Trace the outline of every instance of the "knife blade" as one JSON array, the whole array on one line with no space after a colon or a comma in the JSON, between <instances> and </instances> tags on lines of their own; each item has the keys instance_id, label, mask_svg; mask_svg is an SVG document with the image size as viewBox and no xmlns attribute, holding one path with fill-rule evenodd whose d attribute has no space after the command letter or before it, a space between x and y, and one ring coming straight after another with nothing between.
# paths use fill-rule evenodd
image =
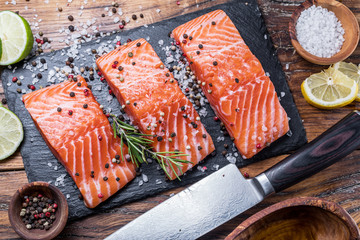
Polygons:
<instances>
[{"instance_id":1,"label":"knife blade","mask_svg":"<svg viewBox=\"0 0 360 240\"><path fill-rule=\"evenodd\" d=\"M309 177L346 156L360 146L360 115L359 111L353 111L340 121L311 142L307 144L294 153L264 172L251 179L245 179L235 165L229 164L177 194L134 220L106 238L107 240L132 239L195 239L203 235L259 203L267 196L275 192L279 192Z\"/></svg>"}]
</instances>

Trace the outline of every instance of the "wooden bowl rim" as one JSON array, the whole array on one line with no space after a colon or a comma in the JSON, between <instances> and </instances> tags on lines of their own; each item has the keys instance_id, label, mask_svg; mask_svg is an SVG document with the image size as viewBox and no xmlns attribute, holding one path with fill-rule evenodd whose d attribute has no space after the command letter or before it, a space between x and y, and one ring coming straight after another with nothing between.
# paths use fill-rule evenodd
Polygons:
<instances>
[{"instance_id":1,"label":"wooden bowl rim","mask_svg":"<svg viewBox=\"0 0 360 240\"><path fill-rule=\"evenodd\" d=\"M308 61L316 64L323 65L330 65L343 60L349 57L355 50L358 44L359 40L359 33L360 31L358 22L356 17L352 11L345 5L335 0L328 0L329 3L329 4L335 2L339 6L344 9L352 20L356 29L356 40L352 39L350 40L354 42L351 48L348 48L348 52L341 50L330 58L326 58L318 57L306 51L300 44L297 39L296 32L296 28L295 28L297 20L301 12L314 4L318 5L319 1L322 2L327 0L307 0L298 6L292 14L289 23L289 33L292 45L298 53L301 56Z\"/></svg>"},{"instance_id":2,"label":"wooden bowl rim","mask_svg":"<svg viewBox=\"0 0 360 240\"><path fill-rule=\"evenodd\" d=\"M25 239L31 239L42 240L55 238L63 230L66 225L68 217L68 206L67 201L65 197L61 191L57 188L46 182L38 181L36 182L32 182L24 185L16 191L11 200L8 211L8 216L11 224L16 233L21 237ZM42 189L49 189L53 194L59 198L58 207L60 209L61 213L57 219L57 223L51 227L48 231L44 230L41 231L45 231L39 237L38 231L37 233L29 231L24 232L16 227L15 222L18 222L17 217L12 214L15 207L15 202L17 202L21 196L21 193L35 187Z\"/></svg>"},{"instance_id":3,"label":"wooden bowl rim","mask_svg":"<svg viewBox=\"0 0 360 240\"><path fill-rule=\"evenodd\" d=\"M317 207L322 209L333 214L337 217L342 220L349 230L350 236L354 239L360 239L360 232L358 227L356 223L346 210L336 203L319 198L315 197L299 197L295 198L288 199L272 205L251 216L235 228L224 240L230 240L234 239L245 230L252 225L261 219L277 211L287 208L299 206Z\"/></svg>"}]
</instances>

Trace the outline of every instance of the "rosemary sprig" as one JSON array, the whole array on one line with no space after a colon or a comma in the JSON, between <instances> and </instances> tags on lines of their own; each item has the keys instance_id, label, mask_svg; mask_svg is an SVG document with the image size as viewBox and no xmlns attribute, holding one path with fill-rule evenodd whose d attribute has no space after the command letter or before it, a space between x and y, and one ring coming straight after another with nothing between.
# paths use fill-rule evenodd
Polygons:
<instances>
[{"instance_id":1,"label":"rosemary sprig","mask_svg":"<svg viewBox=\"0 0 360 240\"><path fill-rule=\"evenodd\" d=\"M124 122L118 119L115 115L111 114L112 120L112 126L114 133L115 139L118 135L121 139L121 148L125 142L128 147L128 153L132 162L138 166L143 163L148 163L146 159L146 154L148 154L156 160L169 178L171 177L166 167L169 165L171 170L180 181L181 180L173 166L174 165L179 169L182 175L182 171L181 169L184 163L190 163L189 161L179 158L188 155L181 152L176 152L172 151L166 152L156 152L152 151L151 143L154 141L146 137L152 137L152 135L144 134L140 133L135 127ZM121 150L121 158L124 162L125 159Z\"/></svg>"}]
</instances>

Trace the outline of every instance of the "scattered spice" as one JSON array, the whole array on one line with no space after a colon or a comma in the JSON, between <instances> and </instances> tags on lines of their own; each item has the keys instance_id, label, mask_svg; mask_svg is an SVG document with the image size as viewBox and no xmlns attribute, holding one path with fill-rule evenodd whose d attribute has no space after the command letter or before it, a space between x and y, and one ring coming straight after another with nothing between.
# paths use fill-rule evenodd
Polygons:
<instances>
[{"instance_id":1,"label":"scattered spice","mask_svg":"<svg viewBox=\"0 0 360 240\"><path fill-rule=\"evenodd\" d=\"M216 25L216 22L214 21L211 22L212 25Z\"/></svg>"},{"instance_id":2,"label":"scattered spice","mask_svg":"<svg viewBox=\"0 0 360 240\"><path fill-rule=\"evenodd\" d=\"M68 113L70 116L74 113L73 112L72 110L69 110Z\"/></svg>"},{"instance_id":3,"label":"scattered spice","mask_svg":"<svg viewBox=\"0 0 360 240\"><path fill-rule=\"evenodd\" d=\"M88 104L84 104L83 107L84 109L88 108Z\"/></svg>"},{"instance_id":4,"label":"scattered spice","mask_svg":"<svg viewBox=\"0 0 360 240\"><path fill-rule=\"evenodd\" d=\"M70 92L69 96L70 94L70 97L75 97L75 93L74 92Z\"/></svg>"},{"instance_id":5,"label":"scattered spice","mask_svg":"<svg viewBox=\"0 0 360 240\"><path fill-rule=\"evenodd\" d=\"M75 18L71 15L69 15L68 18L69 21L73 21L74 19Z\"/></svg>"},{"instance_id":6,"label":"scattered spice","mask_svg":"<svg viewBox=\"0 0 360 240\"><path fill-rule=\"evenodd\" d=\"M133 20L137 20L137 16L134 14L133 13L132 18Z\"/></svg>"},{"instance_id":7,"label":"scattered spice","mask_svg":"<svg viewBox=\"0 0 360 240\"><path fill-rule=\"evenodd\" d=\"M4 97L1 101L1 103L5 105L6 103L7 105L7 99L5 98Z\"/></svg>"},{"instance_id":8,"label":"scattered spice","mask_svg":"<svg viewBox=\"0 0 360 240\"><path fill-rule=\"evenodd\" d=\"M133 57L133 53L131 52L129 52L128 55L129 57Z\"/></svg>"},{"instance_id":9,"label":"scattered spice","mask_svg":"<svg viewBox=\"0 0 360 240\"><path fill-rule=\"evenodd\" d=\"M237 78L235 78L235 82L238 83L239 83L239 79Z\"/></svg>"},{"instance_id":10,"label":"scattered spice","mask_svg":"<svg viewBox=\"0 0 360 240\"><path fill-rule=\"evenodd\" d=\"M203 49L203 45L201 44L198 45L199 49Z\"/></svg>"},{"instance_id":11,"label":"scattered spice","mask_svg":"<svg viewBox=\"0 0 360 240\"><path fill-rule=\"evenodd\" d=\"M144 16L141 12L140 17L140 18L144 18Z\"/></svg>"},{"instance_id":12,"label":"scattered spice","mask_svg":"<svg viewBox=\"0 0 360 240\"><path fill-rule=\"evenodd\" d=\"M73 25L69 25L68 28L72 33L75 29Z\"/></svg>"},{"instance_id":13,"label":"scattered spice","mask_svg":"<svg viewBox=\"0 0 360 240\"><path fill-rule=\"evenodd\" d=\"M62 110L61 106L60 108L59 106L57 109L57 112L61 112Z\"/></svg>"},{"instance_id":14,"label":"scattered spice","mask_svg":"<svg viewBox=\"0 0 360 240\"><path fill-rule=\"evenodd\" d=\"M217 61L214 61L213 64L215 66L219 65L218 64Z\"/></svg>"}]
</instances>

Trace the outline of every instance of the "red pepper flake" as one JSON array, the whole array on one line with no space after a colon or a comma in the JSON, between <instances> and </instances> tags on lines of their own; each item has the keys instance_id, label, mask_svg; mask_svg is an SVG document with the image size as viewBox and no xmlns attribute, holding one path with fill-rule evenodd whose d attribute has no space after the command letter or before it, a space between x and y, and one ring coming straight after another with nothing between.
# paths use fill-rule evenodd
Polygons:
<instances>
[{"instance_id":1,"label":"red pepper flake","mask_svg":"<svg viewBox=\"0 0 360 240\"><path fill-rule=\"evenodd\" d=\"M68 113L70 116L74 113L73 112L72 110L69 110Z\"/></svg>"},{"instance_id":2,"label":"red pepper flake","mask_svg":"<svg viewBox=\"0 0 360 240\"><path fill-rule=\"evenodd\" d=\"M103 198L105 196L101 193L99 193L98 196L99 198Z\"/></svg>"},{"instance_id":3,"label":"red pepper flake","mask_svg":"<svg viewBox=\"0 0 360 240\"><path fill-rule=\"evenodd\" d=\"M219 119L216 115L214 118L214 121L218 121Z\"/></svg>"},{"instance_id":4,"label":"red pepper flake","mask_svg":"<svg viewBox=\"0 0 360 240\"><path fill-rule=\"evenodd\" d=\"M245 178L249 178L250 177L248 173L246 172L244 172L243 175Z\"/></svg>"},{"instance_id":5,"label":"red pepper flake","mask_svg":"<svg viewBox=\"0 0 360 240\"><path fill-rule=\"evenodd\" d=\"M260 149L262 147L260 143L258 143L257 145L256 143L256 148Z\"/></svg>"},{"instance_id":6,"label":"red pepper flake","mask_svg":"<svg viewBox=\"0 0 360 240\"><path fill-rule=\"evenodd\" d=\"M17 77L13 77L12 80L12 82L14 82L18 81L18 78Z\"/></svg>"},{"instance_id":7,"label":"red pepper flake","mask_svg":"<svg viewBox=\"0 0 360 240\"><path fill-rule=\"evenodd\" d=\"M112 68L116 68L117 67L116 64L112 64Z\"/></svg>"},{"instance_id":8,"label":"red pepper flake","mask_svg":"<svg viewBox=\"0 0 360 240\"><path fill-rule=\"evenodd\" d=\"M98 137L99 141L102 141L102 136L100 134Z\"/></svg>"},{"instance_id":9,"label":"red pepper flake","mask_svg":"<svg viewBox=\"0 0 360 240\"><path fill-rule=\"evenodd\" d=\"M120 24L119 27L120 29L124 29L124 25Z\"/></svg>"},{"instance_id":10,"label":"red pepper flake","mask_svg":"<svg viewBox=\"0 0 360 240\"><path fill-rule=\"evenodd\" d=\"M112 90L109 90L109 94L112 95Z\"/></svg>"}]
</instances>

